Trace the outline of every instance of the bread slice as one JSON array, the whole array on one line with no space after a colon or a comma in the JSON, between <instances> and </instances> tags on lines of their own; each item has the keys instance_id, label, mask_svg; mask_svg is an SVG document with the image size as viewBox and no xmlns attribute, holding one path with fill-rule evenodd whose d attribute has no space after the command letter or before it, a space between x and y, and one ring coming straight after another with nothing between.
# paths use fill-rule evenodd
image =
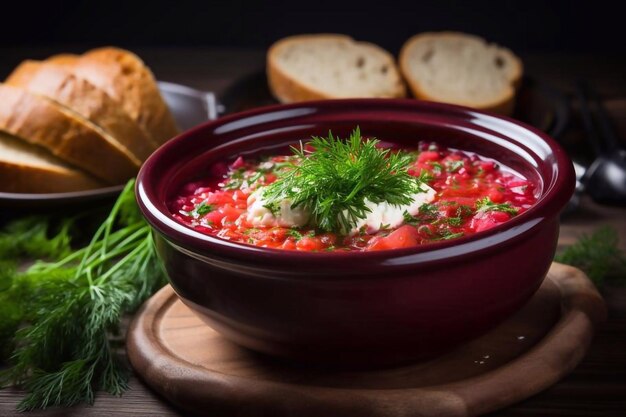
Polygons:
<instances>
[{"instance_id":1,"label":"bread slice","mask_svg":"<svg viewBox=\"0 0 626 417\"><path fill-rule=\"evenodd\" d=\"M400 68L414 96L420 99L458 104L503 114L512 114L516 89L520 82L523 71L522 61L508 49L489 43L477 36L454 32L432 32L417 35L409 39L401 49L399 61Z\"/></svg>"},{"instance_id":2,"label":"bread slice","mask_svg":"<svg viewBox=\"0 0 626 417\"><path fill-rule=\"evenodd\" d=\"M72 54L66 53L54 55L46 59L46 63L47 62L63 66L70 70L76 63L79 58L79 55Z\"/></svg>"},{"instance_id":3,"label":"bread slice","mask_svg":"<svg viewBox=\"0 0 626 417\"><path fill-rule=\"evenodd\" d=\"M267 59L268 82L273 95L280 101L284 103L321 99L360 97L405 97L406 90L392 55L374 44L356 41L347 36L334 34L318 34L316 35L301 35L285 38L272 45L268 52Z\"/></svg>"},{"instance_id":4,"label":"bread slice","mask_svg":"<svg viewBox=\"0 0 626 417\"><path fill-rule=\"evenodd\" d=\"M0 131L0 192L27 193L49 193L78 191L101 187L105 185L83 172L68 165L61 160L55 157L43 148L30 144Z\"/></svg>"},{"instance_id":5,"label":"bread slice","mask_svg":"<svg viewBox=\"0 0 626 417\"><path fill-rule=\"evenodd\" d=\"M140 161L145 160L158 146L123 110L120 105L103 91L89 82L73 74L65 65L48 62L41 62L26 60L21 63L5 81L7 85L17 86L49 98L71 109L109 133L122 145Z\"/></svg>"},{"instance_id":6,"label":"bread slice","mask_svg":"<svg viewBox=\"0 0 626 417\"><path fill-rule=\"evenodd\" d=\"M121 105L125 112L141 127L147 132L156 143L161 144L175 136L178 132L174 119L160 94L155 78L150 70L139 57L128 51L112 47L106 47L88 51L77 60L72 68L74 73L104 91Z\"/></svg>"},{"instance_id":7,"label":"bread slice","mask_svg":"<svg viewBox=\"0 0 626 417\"><path fill-rule=\"evenodd\" d=\"M81 168L108 183L121 184L136 174L141 163L107 133L68 108L47 98L17 87L0 84L0 130L33 144L42 146L64 161Z\"/></svg>"},{"instance_id":8,"label":"bread slice","mask_svg":"<svg viewBox=\"0 0 626 417\"><path fill-rule=\"evenodd\" d=\"M5 83L15 85L24 85L30 82L39 69L41 64L40 61L30 60L24 60L13 70L9 76L5 81Z\"/></svg>"}]
</instances>

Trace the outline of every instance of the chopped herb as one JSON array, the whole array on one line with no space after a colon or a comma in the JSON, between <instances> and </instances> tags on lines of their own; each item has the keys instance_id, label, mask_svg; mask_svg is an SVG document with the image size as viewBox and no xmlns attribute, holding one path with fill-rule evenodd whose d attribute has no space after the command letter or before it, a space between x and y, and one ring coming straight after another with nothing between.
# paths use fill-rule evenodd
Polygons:
<instances>
[{"instance_id":1,"label":"chopped herb","mask_svg":"<svg viewBox=\"0 0 626 417\"><path fill-rule=\"evenodd\" d=\"M518 213L518 210L509 203L502 203L498 204L491 201L489 197L484 197L486 198L481 199L476 202L476 207L477 211L498 211L508 213L514 216Z\"/></svg>"},{"instance_id":2,"label":"chopped herb","mask_svg":"<svg viewBox=\"0 0 626 417\"><path fill-rule=\"evenodd\" d=\"M463 236L464 234L463 232L460 232L456 233L451 233L443 235L441 239L446 240L458 238Z\"/></svg>"},{"instance_id":3,"label":"chopped herb","mask_svg":"<svg viewBox=\"0 0 626 417\"><path fill-rule=\"evenodd\" d=\"M432 161L428 164L432 166L432 169L435 174L435 175L439 175L443 173L444 172L444 168L442 164L438 162L434 161Z\"/></svg>"},{"instance_id":4,"label":"chopped herb","mask_svg":"<svg viewBox=\"0 0 626 417\"><path fill-rule=\"evenodd\" d=\"M434 204L424 203L419 207L418 211L418 215L421 217L434 218L438 217L439 212L437 208Z\"/></svg>"},{"instance_id":5,"label":"chopped herb","mask_svg":"<svg viewBox=\"0 0 626 417\"><path fill-rule=\"evenodd\" d=\"M303 235L297 230L292 228L287 231L287 235L288 235L296 239L296 241L300 241L303 237Z\"/></svg>"},{"instance_id":6,"label":"chopped herb","mask_svg":"<svg viewBox=\"0 0 626 417\"><path fill-rule=\"evenodd\" d=\"M201 203L194 207L194 209L188 212L185 212L185 214L195 219L197 219L204 216L214 210L215 207L213 205L209 204L205 201L202 201Z\"/></svg>"},{"instance_id":7,"label":"chopped herb","mask_svg":"<svg viewBox=\"0 0 626 417\"><path fill-rule=\"evenodd\" d=\"M248 171L244 168L239 168L228 173L228 181L222 188L226 190L236 190L241 188L246 184L248 188L257 183L260 179L264 177L264 173L268 171L262 169L256 172L252 171Z\"/></svg>"},{"instance_id":8,"label":"chopped herb","mask_svg":"<svg viewBox=\"0 0 626 417\"><path fill-rule=\"evenodd\" d=\"M432 235L433 233L430 227L426 225L423 225L418 228L418 232L429 235Z\"/></svg>"},{"instance_id":9,"label":"chopped herb","mask_svg":"<svg viewBox=\"0 0 626 417\"><path fill-rule=\"evenodd\" d=\"M457 209L455 214L459 217L463 218L471 216L474 212L474 211L470 206L466 205L460 205Z\"/></svg>"},{"instance_id":10,"label":"chopped herb","mask_svg":"<svg viewBox=\"0 0 626 417\"><path fill-rule=\"evenodd\" d=\"M279 201L273 201L271 202L265 202L267 203L262 206L266 208L275 216L277 216L280 212L280 206Z\"/></svg>"},{"instance_id":11,"label":"chopped herb","mask_svg":"<svg viewBox=\"0 0 626 417\"><path fill-rule=\"evenodd\" d=\"M446 162L446 167L448 172L450 173L454 173L464 167L464 161L462 160L457 160L449 161L451 160L447 161Z\"/></svg>"},{"instance_id":12,"label":"chopped herb","mask_svg":"<svg viewBox=\"0 0 626 417\"><path fill-rule=\"evenodd\" d=\"M403 213L403 221L406 225L407 224L415 225L419 223L418 219L405 210Z\"/></svg>"},{"instance_id":13,"label":"chopped herb","mask_svg":"<svg viewBox=\"0 0 626 417\"><path fill-rule=\"evenodd\" d=\"M262 171L257 172L249 177L247 180L249 185L251 185L257 182L264 174L265 173L261 170Z\"/></svg>"},{"instance_id":14,"label":"chopped herb","mask_svg":"<svg viewBox=\"0 0 626 417\"><path fill-rule=\"evenodd\" d=\"M461 226L463 219L460 217L450 217L446 218L446 221L449 225L457 227Z\"/></svg>"}]
</instances>

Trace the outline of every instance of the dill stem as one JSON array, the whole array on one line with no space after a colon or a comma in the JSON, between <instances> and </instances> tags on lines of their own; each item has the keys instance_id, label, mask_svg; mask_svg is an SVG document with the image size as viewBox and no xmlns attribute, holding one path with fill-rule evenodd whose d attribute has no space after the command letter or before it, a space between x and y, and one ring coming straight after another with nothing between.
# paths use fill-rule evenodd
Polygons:
<instances>
[{"instance_id":1,"label":"dill stem","mask_svg":"<svg viewBox=\"0 0 626 417\"><path fill-rule=\"evenodd\" d=\"M134 249L121 259L110 269L106 273L102 275L96 280L96 284L100 284L105 281L122 267L131 259L151 244L151 238L149 235L144 241L137 245Z\"/></svg>"},{"instance_id":2,"label":"dill stem","mask_svg":"<svg viewBox=\"0 0 626 417\"><path fill-rule=\"evenodd\" d=\"M43 271L46 271L58 268L64 266L73 261L85 255L87 247L80 249L75 251L69 255L62 259L54 263L46 264L45 268L40 269ZM119 239L123 239L124 237L138 229L147 227L142 224L133 224L122 229L110 235L110 243L113 244L117 243ZM102 246L102 242L96 242L93 247L94 249L98 249ZM87 259L86 263L92 262L93 258L92 256L91 258ZM37 268L36 264L33 268Z\"/></svg>"}]
</instances>

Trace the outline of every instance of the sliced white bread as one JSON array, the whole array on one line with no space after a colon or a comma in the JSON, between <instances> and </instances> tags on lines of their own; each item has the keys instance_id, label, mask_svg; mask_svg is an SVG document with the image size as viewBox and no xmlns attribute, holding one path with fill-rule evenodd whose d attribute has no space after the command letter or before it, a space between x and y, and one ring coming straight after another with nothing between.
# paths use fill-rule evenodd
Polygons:
<instances>
[{"instance_id":1,"label":"sliced white bread","mask_svg":"<svg viewBox=\"0 0 626 417\"><path fill-rule=\"evenodd\" d=\"M141 127L145 130L156 143L161 144L175 136L178 132L174 119L160 93L153 74L140 58L128 51L112 47L105 47L92 50L79 57L73 65L73 72L78 76L85 79L105 92L120 104L125 112Z\"/></svg>"},{"instance_id":2,"label":"sliced white bread","mask_svg":"<svg viewBox=\"0 0 626 417\"><path fill-rule=\"evenodd\" d=\"M504 114L511 114L514 104L515 94L523 73L522 61L508 49L489 43L477 36L454 32L432 32L417 35L409 39L401 49L399 61L400 69L414 96L420 99L457 104Z\"/></svg>"},{"instance_id":3,"label":"sliced white bread","mask_svg":"<svg viewBox=\"0 0 626 417\"><path fill-rule=\"evenodd\" d=\"M32 144L43 146L59 158L90 173L103 181L113 184L121 184L136 174L141 164L130 152L107 133L86 119L64 106L47 98L17 87L0 84L0 130Z\"/></svg>"},{"instance_id":4,"label":"sliced white bread","mask_svg":"<svg viewBox=\"0 0 626 417\"><path fill-rule=\"evenodd\" d=\"M272 45L268 52L267 59L268 82L273 95L280 101L285 103L319 99L362 97L405 97L406 90L392 55L374 44L356 41L348 36L335 34L317 34L315 35L301 35L285 38Z\"/></svg>"},{"instance_id":5,"label":"sliced white bread","mask_svg":"<svg viewBox=\"0 0 626 417\"><path fill-rule=\"evenodd\" d=\"M70 71L66 65L52 62L42 62L26 60L17 67L6 80L5 84L19 87L47 97L71 109L109 133L140 161L145 160L158 146L123 110L120 105L103 91L86 80L79 77Z\"/></svg>"},{"instance_id":6,"label":"sliced white bread","mask_svg":"<svg viewBox=\"0 0 626 417\"><path fill-rule=\"evenodd\" d=\"M57 158L43 148L28 143L0 131L0 192L25 193L48 193L78 191L102 187L104 184L92 177Z\"/></svg>"}]
</instances>

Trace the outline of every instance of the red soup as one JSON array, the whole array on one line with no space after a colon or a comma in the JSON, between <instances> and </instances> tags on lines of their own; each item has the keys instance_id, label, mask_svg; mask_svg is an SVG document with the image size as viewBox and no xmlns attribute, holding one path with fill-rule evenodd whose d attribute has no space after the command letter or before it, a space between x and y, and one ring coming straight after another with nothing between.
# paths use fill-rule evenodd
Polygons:
<instances>
[{"instance_id":1,"label":"red soup","mask_svg":"<svg viewBox=\"0 0 626 417\"><path fill-rule=\"evenodd\" d=\"M399 151L386 149L377 141L371 141L380 154L370 150L345 147L343 155L318 154L319 149L309 144L292 155L274 155L253 159L238 157L228 165L228 172L218 178L208 178L186 184L169 206L173 216L179 221L199 232L236 242L270 248L318 252L341 251L368 251L411 247L468 235L487 230L520 214L536 202L535 185L493 161L475 154L442 147L434 143L420 143L417 148ZM401 171L423 185L401 203L393 204L393 200L385 201L382 196L399 187L392 177ZM388 178L376 178L377 170L368 170L368 158L378 158L378 163L388 160L399 165L389 168ZM285 188L289 193L274 193L274 201L267 200L264 193L273 184L291 176L293 183ZM332 212L332 208L345 203L365 189L369 190L358 203L360 210L349 207ZM346 192L343 177L353 181ZM363 171L363 179L358 178L359 169ZM342 215L346 221L333 221ZM403 162L394 161L399 153ZM334 153L333 144L326 143ZM343 167L341 161L352 165ZM338 188L335 195L332 187Z\"/></svg>"}]
</instances>

